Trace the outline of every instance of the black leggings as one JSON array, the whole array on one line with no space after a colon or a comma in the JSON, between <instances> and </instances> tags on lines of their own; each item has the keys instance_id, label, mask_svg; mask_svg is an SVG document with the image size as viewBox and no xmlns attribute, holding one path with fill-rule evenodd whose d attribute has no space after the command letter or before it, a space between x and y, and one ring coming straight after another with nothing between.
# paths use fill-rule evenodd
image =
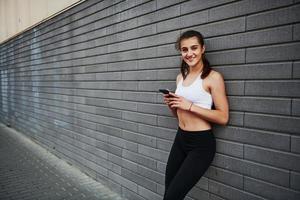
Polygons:
<instances>
[{"instance_id":1,"label":"black leggings","mask_svg":"<svg viewBox=\"0 0 300 200\"><path fill-rule=\"evenodd\" d=\"M211 130L199 131L186 131L178 128L177 134L174 141L168 160L166 169L165 184L165 189L164 200L183 200L187 194L203 175L210 165L213 159L215 154L216 146L215 138Z\"/></svg>"}]
</instances>

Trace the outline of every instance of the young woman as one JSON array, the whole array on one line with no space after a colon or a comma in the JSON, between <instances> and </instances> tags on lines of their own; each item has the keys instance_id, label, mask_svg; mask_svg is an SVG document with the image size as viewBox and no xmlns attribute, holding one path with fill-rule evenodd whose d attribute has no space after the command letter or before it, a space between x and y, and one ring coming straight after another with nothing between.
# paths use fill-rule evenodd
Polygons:
<instances>
[{"instance_id":1,"label":"young woman","mask_svg":"<svg viewBox=\"0 0 300 200\"><path fill-rule=\"evenodd\" d=\"M205 57L205 49L203 36L197 31L190 30L183 33L178 39L176 43L176 47L181 53L182 58L181 71L176 80L177 88L175 93L170 92L168 95L164 95L164 101L178 120L179 124L178 130L167 163L165 181L165 189L164 200L183 200L186 195L199 180L208 168L214 157L216 148L214 135L211 131L212 127L211 123L226 125L229 118L229 108L225 90L225 86L223 78L221 74L211 69L208 61ZM214 104L214 109L211 108Z\"/></svg>"}]
</instances>

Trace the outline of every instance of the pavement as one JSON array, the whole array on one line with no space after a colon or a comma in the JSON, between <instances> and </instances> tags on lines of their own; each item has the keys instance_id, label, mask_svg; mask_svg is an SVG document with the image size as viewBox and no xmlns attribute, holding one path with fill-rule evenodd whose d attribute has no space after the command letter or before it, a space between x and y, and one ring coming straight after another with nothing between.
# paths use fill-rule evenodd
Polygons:
<instances>
[{"instance_id":1,"label":"pavement","mask_svg":"<svg viewBox=\"0 0 300 200\"><path fill-rule=\"evenodd\" d=\"M24 135L0 123L0 200L84 200L124 200L117 194L113 192L103 185L61 159L57 157Z\"/></svg>"}]
</instances>

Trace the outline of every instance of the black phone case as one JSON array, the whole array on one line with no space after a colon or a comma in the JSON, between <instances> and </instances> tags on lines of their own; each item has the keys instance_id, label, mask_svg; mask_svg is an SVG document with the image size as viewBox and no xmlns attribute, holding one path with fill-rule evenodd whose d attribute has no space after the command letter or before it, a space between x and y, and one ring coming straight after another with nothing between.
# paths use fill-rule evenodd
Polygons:
<instances>
[{"instance_id":1,"label":"black phone case","mask_svg":"<svg viewBox=\"0 0 300 200\"><path fill-rule=\"evenodd\" d=\"M159 89L159 93L160 92L164 94L169 94L169 90L167 89Z\"/></svg>"}]
</instances>

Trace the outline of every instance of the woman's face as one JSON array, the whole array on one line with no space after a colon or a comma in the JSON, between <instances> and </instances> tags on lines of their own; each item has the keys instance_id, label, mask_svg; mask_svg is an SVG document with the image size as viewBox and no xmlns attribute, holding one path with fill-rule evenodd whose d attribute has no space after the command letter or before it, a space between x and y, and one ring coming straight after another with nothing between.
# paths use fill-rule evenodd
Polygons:
<instances>
[{"instance_id":1,"label":"woman's face","mask_svg":"<svg viewBox=\"0 0 300 200\"><path fill-rule=\"evenodd\" d=\"M203 48L199 43L197 37L192 37L190 38L184 39L180 42L181 46L180 51L181 51L182 59L191 67L197 66L198 64L202 62L202 54L204 53L205 49L204 45Z\"/></svg>"}]
</instances>

